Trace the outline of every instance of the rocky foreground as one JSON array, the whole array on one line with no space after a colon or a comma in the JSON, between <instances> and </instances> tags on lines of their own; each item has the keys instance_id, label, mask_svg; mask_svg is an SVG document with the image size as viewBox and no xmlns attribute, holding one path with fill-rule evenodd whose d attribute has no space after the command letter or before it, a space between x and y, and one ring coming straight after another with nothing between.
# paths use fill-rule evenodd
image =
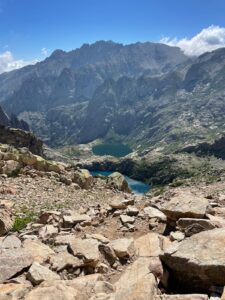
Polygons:
<instances>
[{"instance_id":1,"label":"rocky foreground","mask_svg":"<svg viewBox=\"0 0 225 300\"><path fill-rule=\"evenodd\" d=\"M19 150L2 144L0 150L0 275L0 300L37 300L41 299L68 300L189 300L225 299L223 292L225 281L225 184L223 180L210 185L190 186L171 189L158 196L138 196L131 193L122 175L115 173L109 179L93 178L88 171L46 160L23 149Z\"/></svg>"}]
</instances>

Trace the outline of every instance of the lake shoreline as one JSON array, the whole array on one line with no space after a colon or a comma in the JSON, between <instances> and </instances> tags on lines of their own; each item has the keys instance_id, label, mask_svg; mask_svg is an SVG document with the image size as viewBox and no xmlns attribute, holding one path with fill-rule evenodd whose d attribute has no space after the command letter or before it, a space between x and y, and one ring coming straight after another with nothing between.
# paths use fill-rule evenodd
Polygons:
<instances>
[{"instance_id":1,"label":"lake shoreline","mask_svg":"<svg viewBox=\"0 0 225 300\"><path fill-rule=\"evenodd\" d=\"M142 195L150 191L151 187L151 186L141 181L132 179L132 178L123 174L128 183L129 188L136 194ZM92 176L97 176L99 175L107 177L113 173L113 171L108 171L94 170L90 172Z\"/></svg>"}]
</instances>

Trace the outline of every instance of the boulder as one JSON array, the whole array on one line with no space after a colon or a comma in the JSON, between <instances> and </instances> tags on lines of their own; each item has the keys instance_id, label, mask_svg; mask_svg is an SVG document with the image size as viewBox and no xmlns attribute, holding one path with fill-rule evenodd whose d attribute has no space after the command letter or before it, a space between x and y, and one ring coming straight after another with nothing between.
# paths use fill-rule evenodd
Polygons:
<instances>
[{"instance_id":1,"label":"boulder","mask_svg":"<svg viewBox=\"0 0 225 300\"><path fill-rule=\"evenodd\" d=\"M110 175L109 175L107 179L107 183L110 187L120 191L126 192L130 193L131 191L125 178L122 174L118 172L115 172Z\"/></svg>"},{"instance_id":2,"label":"boulder","mask_svg":"<svg viewBox=\"0 0 225 300\"><path fill-rule=\"evenodd\" d=\"M163 253L163 243L165 243L166 238L163 237L156 233L149 233L147 234L142 236L138 238L134 241L134 244L136 255L143 257L154 257L158 256Z\"/></svg>"},{"instance_id":3,"label":"boulder","mask_svg":"<svg viewBox=\"0 0 225 300\"><path fill-rule=\"evenodd\" d=\"M1 208L0 206L0 236L2 236L11 230L13 226L13 222L11 218L11 214L10 214L9 210L3 207Z\"/></svg>"},{"instance_id":4,"label":"boulder","mask_svg":"<svg viewBox=\"0 0 225 300\"><path fill-rule=\"evenodd\" d=\"M32 253L34 261L41 263L46 261L49 257L51 255L55 253L48 245L46 245L40 241L39 240L35 240L27 239L23 242L23 247L27 252Z\"/></svg>"},{"instance_id":5,"label":"boulder","mask_svg":"<svg viewBox=\"0 0 225 300\"><path fill-rule=\"evenodd\" d=\"M39 223L46 225L47 224L54 222L58 223L60 219L61 214L62 213L57 211L51 210L53 211L46 211L41 214L39 218Z\"/></svg>"},{"instance_id":6,"label":"boulder","mask_svg":"<svg viewBox=\"0 0 225 300\"><path fill-rule=\"evenodd\" d=\"M150 262L151 258L145 257L139 257L133 264L127 267L127 268L120 278L115 284L116 290L115 296L115 300L120 300L124 299L129 300L154 300L156 293L156 281L154 275L149 272L148 266Z\"/></svg>"},{"instance_id":7,"label":"boulder","mask_svg":"<svg viewBox=\"0 0 225 300\"><path fill-rule=\"evenodd\" d=\"M162 210L169 219L177 221L180 218L202 218L205 216L208 205L208 200L205 198L200 196L196 196L196 195L188 191L180 191L170 198L170 200L163 205Z\"/></svg>"},{"instance_id":8,"label":"boulder","mask_svg":"<svg viewBox=\"0 0 225 300\"><path fill-rule=\"evenodd\" d=\"M21 166L19 162L12 160L8 160L4 162L4 164L1 169L0 172L9 176L14 176L18 175L19 172L21 168Z\"/></svg>"},{"instance_id":9,"label":"boulder","mask_svg":"<svg viewBox=\"0 0 225 300\"><path fill-rule=\"evenodd\" d=\"M182 218L177 221L177 226L180 231L184 232L186 236L190 236L197 233L204 231L209 230L216 228L216 227L212 221L205 219L186 218Z\"/></svg>"},{"instance_id":10,"label":"boulder","mask_svg":"<svg viewBox=\"0 0 225 300\"><path fill-rule=\"evenodd\" d=\"M114 209L126 209L128 205L126 204L124 200L125 200L123 196L119 195L115 196L114 196L111 201L109 205Z\"/></svg>"},{"instance_id":11,"label":"boulder","mask_svg":"<svg viewBox=\"0 0 225 300\"><path fill-rule=\"evenodd\" d=\"M60 276L57 274L48 269L48 268L41 265L37 262L34 262L29 269L27 275L27 279L31 281L34 285L37 285L44 281L49 280L55 280L60 279Z\"/></svg>"},{"instance_id":12,"label":"boulder","mask_svg":"<svg viewBox=\"0 0 225 300\"><path fill-rule=\"evenodd\" d=\"M123 222L121 223L125 225L128 224L133 224L135 222L135 218L133 217L132 217L125 215L121 215L120 218L121 222Z\"/></svg>"},{"instance_id":13,"label":"boulder","mask_svg":"<svg viewBox=\"0 0 225 300\"><path fill-rule=\"evenodd\" d=\"M165 214L159 210L153 207L147 206L149 207L145 207L144 210L145 215L146 215L150 218L155 218L161 221L162 221L166 222L167 218Z\"/></svg>"},{"instance_id":14,"label":"boulder","mask_svg":"<svg viewBox=\"0 0 225 300\"><path fill-rule=\"evenodd\" d=\"M99 244L100 243L96 240L94 239L80 239L78 238L73 241L69 243L69 248L73 255L83 260L84 265L88 265L94 267L97 265L100 260L100 253L98 248Z\"/></svg>"},{"instance_id":15,"label":"boulder","mask_svg":"<svg viewBox=\"0 0 225 300\"><path fill-rule=\"evenodd\" d=\"M53 237L57 235L58 233L58 228L50 224L51 225L46 225L40 228L39 232L38 234L40 238L44 241L48 240L48 239Z\"/></svg>"},{"instance_id":16,"label":"boulder","mask_svg":"<svg viewBox=\"0 0 225 300\"><path fill-rule=\"evenodd\" d=\"M107 244L111 241L110 240L104 236L100 234L86 234L85 237L91 239L89 238L94 239L95 239L101 243L106 244Z\"/></svg>"},{"instance_id":17,"label":"boulder","mask_svg":"<svg viewBox=\"0 0 225 300\"><path fill-rule=\"evenodd\" d=\"M83 266L83 261L80 259L70 254L66 251L62 251L64 252L61 252L51 256L49 260L50 266L51 264L51 269L56 271L59 272L67 268L77 268Z\"/></svg>"},{"instance_id":18,"label":"boulder","mask_svg":"<svg viewBox=\"0 0 225 300\"><path fill-rule=\"evenodd\" d=\"M139 213L139 211L136 207L129 205L126 210L126 214L129 216L137 216Z\"/></svg>"},{"instance_id":19,"label":"boulder","mask_svg":"<svg viewBox=\"0 0 225 300\"><path fill-rule=\"evenodd\" d=\"M11 249L9 250L19 248L21 247L21 242L19 238L18 238L14 235L9 235L7 236L3 238L2 237L2 241L0 241L0 249Z\"/></svg>"},{"instance_id":20,"label":"boulder","mask_svg":"<svg viewBox=\"0 0 225 300\"><path fill-rule=\"evenodd\" d=\"M88 189L92 187L93 183L93 178L88 170L84 169L79 169L74 172L72 180L73 182L78 184L81 188L86 189Z\"/></svg>"},{"instance_id":21,"label":"boulder","mask_svg":"<svg viewBox=\"0 0 225 300\"><path fill-rule=\"evenodd\" d=\"M110 243L108 244L100 244L99 246L99 250L102 255L103 255L106 260L110 265L111 266L116 262L117 258L117 257L114 250L110 244Z\"/></svg>"},{"instance_id":22,"label":"boulder","mask_svg":"<svg viewBox=\"0 0 225 300\"><path fill-rule=\"evenodd\" d=\"M60 281L61 282L54 281L53 282L49 282L48 286L43 286L41 285L34 289L26 295L25 300L38 300L42 299L49 300L88 300L88 298L83 294L82 296L80 292L79 292L73 288L66 285L66 282Z\"/></svg>"},{"instance_id":23,"label":"boulder","mask_svg":"<svg viewBox=\"0 0 225 300\"><path fill-rule=\"evenodd\" d=\"M91 217L85 214L80 214L75 212L71 212L71 214L69 215L64 215L63 218L63 225L65 228L70 227L72 227L77 224L82 222L86 222L91 223Z\"/></svg>"},{"instance_id":24,"label":"boulder","mask_svg":"<svg viewBox=\"0 0 225 300\"><path fill-rule=\"evenodd\" d=\"M54 244L58 246L59 245L69 245L71 243L76 241L76 239L75 235L71 234L66 234L62 235L57 235L54 239Z\"/></svg>"},{"instance_id":25,"label":"boulder","mask_svg":"<svg viewBox=\"0 0 225 300\"><path fill-rule=\"evenodd\" d=\"M110 245L113 249L118 258L128 258L132 257L135 253L134 246L134 242L133 238L128 239L126 238L120 238L122 239L118 239L111 242Z\"/></svg>"},{"instance_id":26,"label":"boulder","mask_svg":"<svg viewBox=\"0 0 225 300\"><path fill-rule=\"evenodd\" d=\"M173 241L178 241L178 242L183 240L185 237L184 233L179 231L174 231L176 232L171 232L170 235L170 240Z\"/></svg>"},{"instance_id":27,"label":"boulder","mask_svg":"<svg viewBox=\"0 0 225 300\"><path fill-rule=\"evenodd\" d=\"M17 248L19 249L10 249L10 251L8 251L8 249L0 251L0 283L2 283L16 274L21 271L28 267L32 264L33 260L32 252L29 252L22 248Z\"/></svg>"},{"instance_id":28,"label":"boulder","mask_svg":"<svg viewBox=\"0 0 225 300\"><path fill-rule=\"evenodd\" d=\"M192 292L208 292L212 285L225 285L225 229L214 229L209 231L205 231L194 235L189 238L184 240L179 243L173 243L170 247L166 249L165 253L160 256L165 265L169 268L173 275L173 283L183 291Z\"/></svg>"}]
</instances>

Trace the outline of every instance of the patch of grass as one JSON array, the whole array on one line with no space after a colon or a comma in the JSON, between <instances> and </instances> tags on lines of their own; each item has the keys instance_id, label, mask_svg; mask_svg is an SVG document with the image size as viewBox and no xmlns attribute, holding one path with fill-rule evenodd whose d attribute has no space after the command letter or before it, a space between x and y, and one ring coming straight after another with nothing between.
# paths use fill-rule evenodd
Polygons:
<instances>
[{"instance_id":1,"label":"patch of grass","mask_svg":"<svg viewBox=\"0 0 225 300\"><path fill-rule=\"evenodd\" d=\"M161 195L165 192L165 188L163 187L162 187L158 186L160 187L155 187L153 191L153 196L156 197Z\"/></svg>"},{"instance_id":2,"label":"patch of grass","mask_svg":"<svg viewBox=\"0 0 225 300\"><path fill-rule=\"evenodd\" d=\"M28 216L20 217L16 217L14 223L12 230L13 232L17 232L25 228L28 223L32 222L35 218L35 216L33 215L26 215Z\"/></svg>"},{"instance_id":3,"label":"patch of grass","mask_svg":"<svg viewBox=\"0 0 225 300\"><path fill-rule=\"evenodd\" d=\"M170 184L168 184L172 187L178 187L183 185L186 183L182 180L178 180L176 181L175 181Z\"/></svg>"}]
</instances>

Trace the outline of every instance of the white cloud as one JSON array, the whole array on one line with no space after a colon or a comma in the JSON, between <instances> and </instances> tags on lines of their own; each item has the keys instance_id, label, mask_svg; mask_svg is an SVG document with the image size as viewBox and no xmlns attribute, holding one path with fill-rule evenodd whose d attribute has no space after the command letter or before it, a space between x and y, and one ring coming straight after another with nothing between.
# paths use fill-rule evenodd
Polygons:
<instances>
[{"instance_id":1,"label":"white cloud","mask_svg":"<svg viewBox=\"0 0 225 300\"><path fill-rule=\"evenodd\" d=\"M11 71L11 70L20 68L30 64L33 64L38 62L38 60L31 61L27 61L20 59L21 60L16 60L13 56L13 55L10 51L6 51L2 53L0 53L0 74L4 72L6 72Z\"/></svg>"},{"instance_id":2,"label":"white cloud","mask_svg":"<svg viewBox=\"0 0 225 300\"><path fill-rule=\"evenodd\" d=\"M204 29L196 35L190 39L186 38L178 39L177 38L165 37L160 40L160 42L171 46L177 46L181 48L186 55L191 56L197 56L202 54L206 52L209 52L222 47L225 47L225 28L223 27L215 26L213 25L209 27Z\"/></svg>"},{"instance_id":3,"label":"white cloud","mask_svg":"<svg viewBox=\"0 0 225 300\"><path fill-rule=\"evenodd\" d=\"M42 54L45 56L47 56L49 52L49 49L48 49L44 47L44 48L41 49Z\"/></svg>"}]
</instances>

